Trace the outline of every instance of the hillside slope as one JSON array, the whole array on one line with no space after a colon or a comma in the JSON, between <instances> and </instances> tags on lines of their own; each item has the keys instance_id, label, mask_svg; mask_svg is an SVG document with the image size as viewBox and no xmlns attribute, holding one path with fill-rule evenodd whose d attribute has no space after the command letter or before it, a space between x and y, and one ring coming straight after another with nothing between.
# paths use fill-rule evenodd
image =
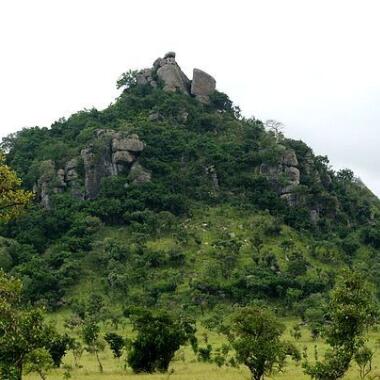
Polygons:
<instances>
[{"instance_id":1,"label":"hillside slope","mask_svg":"<svg viewBox=\"0 0 380 380\"><path fill-rule=\"evenodd\" d=\"M266 126L258 119L244 119L226 95L215 89L215 80L208 74L196 68L190 81L177 64L174 53L169 53L155 62L152 68L123 74L117 84L123 89L118 99L104 110L83 110L46 128L36 127L22 130L4 139L2 145L9 164L22 178L26 187L36 192L35 202L23 216L10 224L1 226L0 265L24 280L26 292L25 297L33 302L42 302L53 308L59 308L92 292L103 293L114 304L132 304L180 308L194 314L238 303L270 302L287 311L302 314L320 304L333 283L336 272L344 266L360 268L379 288L380 202L349 170L334 172L326 157L318 156L304 143L286 138L274 123Z\"/></svg>"}]
</instances>

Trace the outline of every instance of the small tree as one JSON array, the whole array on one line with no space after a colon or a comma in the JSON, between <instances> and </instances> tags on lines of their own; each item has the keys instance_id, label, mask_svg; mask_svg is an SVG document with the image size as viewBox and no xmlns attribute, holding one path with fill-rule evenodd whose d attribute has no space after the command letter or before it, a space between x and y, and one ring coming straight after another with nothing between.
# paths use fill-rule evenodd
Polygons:
<instances>
[{"instance_id":1,"label":"small tree","mask_svg":"<svg viewBox=\"0 0 380 380\"><path fill-rule=\"evenodd\" d=\"M37 371L40 364L41 373L45 373L48 368L47 363L49 354L46 350L50 340L56 333L52 326L45 323L45 315L42 309L24 307L22 300L22 286L20 281L12 277L6 275L0 271L0 378L10 380L21 380L23 369L33 364L33 371ZM37 356L40 360L35 360Z\"/></svg>"},{"instance_id":2,"label":"small tree","mask_svg":"<svg viewBox=\"0 0 380 380\"><path fill-rule=\"evenodd\" d=\"M129 365L136 373L143 372L147 372L151 373L155 371L166 372L177 350L183 345L188 342L192 343L193 349L196 343L194 322L177 318L163 311L159 311L154 313L147 310L141 310L130 316L135 331L137 331L137 337L131 342L127 360Z\"/></svg>"},{"instance_id":3,"label":"small tree","mask_svg":"<svg viewBox=\"0 0 380 380\"><path fill-rule=\"evenodd\" d=\"M369 375L372 370L372 365L374 353L369 347L365 346L364 346L358 350L355 354L354 359L357 364L359 368L359 373L360 379L364 379Z\"/></svg>"},{"instance_id":4,"label":"small tree","mask_svg":"<svg viewBox=\"0 0 380 380\"><path fill-rule=\"evenodd\" d=\"M270 119L265 122L265 127L274 134L275 137L277 142L278 142L283 139L284 135L283 136L284 124L278 121L271 119Z\"/></svg>"},{"instance_id":5,"label":"small tree","mask_svg":"<svg viewBox=\"0 0 380 380\"><path fill-rule=\"evenodd\" d=\"M286 355L295 353L295 348L280 339L285 329L284 325L278 322L272 314L267 310L260 307L254 306L240 309L233 315L230 325L224 330L232 346L236 352L236 358L237 362L245 365L249 368L253 380L261 380L265 374L270 374L277 370L281 370L285 364Z\"/></svg>"},{"instance_id":6,"label":"small tree","mask_svg":"<svg viewBox=\"0 0 380 380\"><path fill-rule=\"evenodd\" d=\"M53 361L48 351L44 348L40 348L33 351L28 355L25 367L25 373L28 374L34 372L38 373L38 374L42 380L46 380L47 374L54 366Z\"/></svg>"},{"instance_id":7,"label":"small tree","mask_svg":"<svg viewBox=\"0 0 380 380\"><path fill-rule=\"evenodd\" d=\"M8 221L13 218L20 214L24 208L29 202L32 198L33 194L24 190L20 189L21 180L17 177L16 173L9 168L5 163L4 155L0 151L0 221Z\"/></svg>"},{"instance_id":8,"label":"small tree","mask_svg":"<svg viewBox=\"0 0 380 380\"><path fill-rule=\"evenodd\" d=\"M73 343L74 339L65 334L64 335L54 334L50 339L48 343L47 349L53 361L54 367L59 368L61 365L63 358L71 347Z\"/></svg>"},{"instance_id":9,"label":"small tree","mask_svg":"<svg viewBox=\"0 0 380 380\"><path fill-rule=\"evenodd\" d=\"M135 70L130 70L126 72L122 74L121 74L120 78L117 80L116 85L117 89L123 88L126 89L136 86L137 82L137 73L139 73Z\"/></svg>"},{"instance_id":10,"label":"small tree","mask_svg":"<svg viewBox=\"0 0 380 380\"><path fill-rule=\"evenodd\" d=\"M122 336L119 335L111 332L112 333L107 333L105 336L105 340L108 344L115 358L119 358L122 356L124 345L125 347L125 342Z\"/></svg>"},{"instance_id":11,"label":"small tree","mask_svg":"<svg viewBox=\"0 0 380 380\"><path fill-rule=\"evenodd\" d=\"M104 350L104 342L100 338L100 328L97 322L93 319L85 320L82 329L82 335L83 341L85 345L85 348L89 353L94 354L98 363L100 373L103 372L103 366L100 360L99 356L99 352Z\"/></svg>"},{"instance_id":12,"label":"small tree","mask_svg":"<svg viewBox=\"0 0 380 380\"><path fill-rule=\"evenodd\" d=\"M327 309L328 315L327 317L328 321L322 331L322 334L331 348L325 355L323 362L317 359L314 364L310 364L306 358L304 363L305 373L311 376L312 379L321 380L336 380L342 378L348 369L352 359L360 350L364 344L364 331L376 322L376 310L372 293L362 274L345 271L338 277L336 285L331 294L331 298Z\"/></svg>"},{"instance_id":13,"label":"small tree","mask_svg":"<svg viewBox=\"0 0 380 380\"><path fill-rule=\"evenodd\" d=\"M299 341L297 340L301 339L302 335L301 329L299 324L295 324L297 325L294 325L290 332L291 336L296 340Z\"/></svg>"},{"instance_id":14,"label":"small tree","mask_svg":"<svg viewBox=\"0 0 380 380\"><path fill-rule=\"evenodd\" d=\"M79 363L84 351L84 348L81 342L77 340L74 339L71 343L70 346L70 348L73 354L74 360L74 364L77 369L80 366Z\"/></svg>"}]
</instances>

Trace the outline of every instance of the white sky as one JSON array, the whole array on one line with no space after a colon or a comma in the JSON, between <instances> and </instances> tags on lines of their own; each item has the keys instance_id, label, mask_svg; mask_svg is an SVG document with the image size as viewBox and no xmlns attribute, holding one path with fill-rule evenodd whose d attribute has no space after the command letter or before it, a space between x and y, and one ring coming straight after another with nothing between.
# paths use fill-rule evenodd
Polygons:
<instances>
[{"instance_id":1,"label":"white sky","mask_svg":"<svg viewBox=\"0 0 380 380\"><path fill-rule=\"evenodd\" d=\"M311 146L317 154L327 154L335 168L350 167L376 194L380 195L379 129L380 125L380 2L376 0L259 0L143 0L2 0L0 6L0 138L25 126L48 126L55 120L84 108L104 108L118 96L114 81L126 70L150 67L155 58L170 50L177 51L177 61L190 77L194 66L201 68L216 77L218 89L228 94L242 109L244 116L253 115L263 120L271 118L284 122L287 136L303 140Z\"/></svg>"}]
</instances>

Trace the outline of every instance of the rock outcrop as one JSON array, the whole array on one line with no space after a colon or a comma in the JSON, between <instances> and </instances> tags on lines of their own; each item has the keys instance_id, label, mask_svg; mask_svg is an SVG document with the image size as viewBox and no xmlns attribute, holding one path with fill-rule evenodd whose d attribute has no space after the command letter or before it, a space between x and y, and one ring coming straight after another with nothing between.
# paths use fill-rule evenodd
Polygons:
<instances>
[{"instance_id":1,"label":"rock outcrop","mask_svg":"<svg viewBox=\"0 0 380 380\"><path fill-rule=\"evenodd\" d=\"M50 160L42 162L40 166L40 176L34 188L34 190L39 198L42 205L47 209L51 209L51 194L69 191L72 196L78 199L94 199L98 196L103 178L113 176L124 174L128 176L128 180L132 183L139 184L151 181L151 172L145 169L138 161L139 156L146 146L140 139L138 135L101 129L95 131L95 137L91 144L81 150L80 157L69 160L64 166L64 168L56 168L54 161ZM83 166L83 174L78 173L82 162Z\"/></svg>"},{"instance_id":2,"label":"rock outcrop","mask_svg":"<svg viewBox=\"0 0 380 380\"><path fill-rule=\"evenodd\" d=\"M193 77L191 85L191 94L193 95L200 101L207 104L209 101L209 96L215 92L216 86L216 82L214 78L210 75L203 71L199 69L193 69Z\"/></svg>"},{"instance_id":3,"label":"rock outcrop","mask_svg":"<svg viewBox=\"0 0 380 380\"><path fill-rule=\"evenodd\" d=\"M136 79L138 85L150 85L157 88L158 82L162 82L164 91L169 92L174 92L179 91L184 94L193 96L201 102L206 104L209 103L209 96L215 91L216 85L215 79L210 75L203 71L198 69L194 69L192 82L187 77L178 64L175 59L176 55L174 52L168 52L164 57L156 59L152 68L142 69L137 75Z\"/></svg>"},{"instance_id":4,"label":"rock outcrop","mask_svg":"<svg viewBox=\"0 0 380 380\"><path fill-rule=\"evenodd\" d=\"M99 130L97 133L97 141L88 147L84 148L81 152L81 156L83 160L85 173L85 191L87 199L94 199L98 196L101 186L101 182L104 177L115 176L122 174L127 174L132 171L133 165L137 163L138 156L145 149L145 144L140 140L138 135L134 134L128 135L121 132ZM149 177L145 176L145 182L150 180L150 172ZM135 183L139 183L143 181L135 181Z\"/></svg>"},{"instance_id":5,"label":"rock outcrop","mask_svg":"<svg viewBox=\"0 0 380 380\"><path fill-rule=\"evenodd\" d=\"M296 191L297 186L300 184L300 171L298 168L298 160L294 150L285 150L281 156L278 165L274 165L262 164L260 167L260 173L266 177L271 182L281 198L287 201L290 206L295 206L300 202L299 197Z\"/></svg>"},{"instance_id":6,"label":"rock outcrop","mask_svg":"<svg viewBox=\"0 0 380 380\"><path fill-rule=\"evenodd\" d=\"M56 193L60 193L64 191L67 185L65 181L65 173L64 169L60 169L56 170L55 164L53 160L47 160L41 162L39 168L40 176L38 180L33 189L39 198L42 205L47 209L51 209L50 195Z\"/></svg>"}]
</instances>

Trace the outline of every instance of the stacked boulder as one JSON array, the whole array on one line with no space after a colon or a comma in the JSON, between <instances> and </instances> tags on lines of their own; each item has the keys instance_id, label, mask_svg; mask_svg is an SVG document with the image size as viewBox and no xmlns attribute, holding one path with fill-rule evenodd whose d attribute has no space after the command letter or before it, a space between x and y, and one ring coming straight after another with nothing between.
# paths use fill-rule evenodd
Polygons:
<instances>
[{"instance_id":1,"label":"stacked boulder","mask_svg":"<svg viewBox=\"0 0 380 380\"><path fill-rule=\"evenodd\" d=\"M40 176L34 187L34 191L38 196L42 205L47 209L51 209L50 195L56 193L61 193L68 190L72 196L78 199L94 199L99 195L102 179L106 177L114 176L125 174L128 176L128 181L135 184L142 184L151 180L151 173L142 166L138 161L139 156L146 146L140 139L138 135L101 129L95 131L95 138L91 144L81 150L81 157L71 159L64 166L64 168L56 168L54 161L50 160L42 162L40 166ZM82 163L84 171L82 177L79 173L79 168Z\"/></svg>"},{"instance_id":2,"label":"stacked boulder","mask_svg":"<svg viewBox=\"0 0 380 380\"><path fill-rule=\"evenodd\" d=\"M96 130L97 141L82 150L81 155L84 164L85 178L85 185L86 199L94 199L98 196L101 186L101 182L104 177L115 176L122 174L130 174L129 179L131 179L131 173L135 173L137 166L139 169L139 176L133 176L132 183L142 183L150 181L151 177L151 173L142 167L137 161L140 154L144 149L145 145L136 134L127 134L110 130Z\"/></svg>"},{"instance_id":3,"label":"stacked boulder","mask_svg":"<svg viewBox=\"0 0 380 380\"><path fill-rule=\"evenodd\" d=\"M205 104L209 103L209 96L215 92L216 86L216 81L212 76L199 69L194 69L192 81L185 75L176 61L176 54L173 52L169 52L162 58L156 59L152 68L141 70L137 75L137 84L142 85L150 85L153 87L157 87L158 81L162 82L164 91L169 92L174 92L178 91L184 94L194 96L196 99Z\"/></svg>"}]
</instances>

